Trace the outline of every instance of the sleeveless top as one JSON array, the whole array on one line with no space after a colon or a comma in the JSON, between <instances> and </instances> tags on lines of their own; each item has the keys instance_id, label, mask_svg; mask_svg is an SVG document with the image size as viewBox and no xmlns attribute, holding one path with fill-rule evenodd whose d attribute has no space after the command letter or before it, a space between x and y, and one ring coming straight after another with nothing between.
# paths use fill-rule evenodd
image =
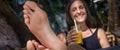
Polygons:
<instances>
[{"instance_id":1,"label":"sleeveless top","mask_svg":"<svg viewBox=\"0 0 120 50\"><path fill-rule=\"evenodd\" d=\"M98 27L93 34L89 37L83 39L83 47L87 50L94 50L102 48L101 47L100 42L99 44L99 40L97 36L98 31Z\"/></svg>"}]
</instances>

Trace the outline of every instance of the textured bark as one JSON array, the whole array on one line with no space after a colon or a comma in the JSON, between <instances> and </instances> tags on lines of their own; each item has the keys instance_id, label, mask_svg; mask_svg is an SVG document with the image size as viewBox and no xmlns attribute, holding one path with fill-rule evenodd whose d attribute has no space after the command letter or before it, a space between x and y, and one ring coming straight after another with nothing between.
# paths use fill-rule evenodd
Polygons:
<instances>
[{"instance_id":1,"label":"textured bark","mask_svg":"<svg viewBox=\"0 0 120 50\"><path fill-rule=\"evenodd\" d=\"M108 2L109 9L108 16L108 31L117 30L118 28L118 5L117 0L107 0Z\"/></svg>"}]
</instances>

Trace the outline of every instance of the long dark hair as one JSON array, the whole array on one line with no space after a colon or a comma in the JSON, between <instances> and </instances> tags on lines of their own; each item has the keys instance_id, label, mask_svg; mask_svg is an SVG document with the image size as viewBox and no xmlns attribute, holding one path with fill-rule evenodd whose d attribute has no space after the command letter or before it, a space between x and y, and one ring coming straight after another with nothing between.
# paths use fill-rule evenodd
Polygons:
<instances>
[{"instance_id":1,"label":"long dark hair","mask_svg":"<svg viewBox=\"0 0 120 50\"><path fill-rule=\"evenodd\" d=\"M102 24L99 18L98 17L98 16L91 15L91 14L88 7L85 2L86 1L82 0L79 1L83 1L82 2L85 7L87 14L86 24L88 27L89 28L102 28ZM72 29L71 28L71 26L74 26L74 23L70 13L70 10L71 4L75 1L77 0L69 0L66 2L68 2L66 6L66 17L67 15L66 21L68 26L68 30ZM95 12L95 14L96 14L96 13Z\"/></svg>"}]
</instances>

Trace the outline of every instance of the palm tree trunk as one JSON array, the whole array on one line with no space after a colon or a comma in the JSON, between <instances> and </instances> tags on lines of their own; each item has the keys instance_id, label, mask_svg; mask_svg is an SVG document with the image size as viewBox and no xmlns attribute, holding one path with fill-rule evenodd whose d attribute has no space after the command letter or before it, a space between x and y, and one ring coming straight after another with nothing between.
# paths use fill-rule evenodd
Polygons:
<instances>
[{"instance_id":1,"label":"palm tree trunk","mask_svg":"<svg viewBox=\"0 0 120 50\"><path fill-rule=\"evenodd\" d=\"M114 0L113 2L114 6L113 8L114 12L114 30L117 30L118 28L118 21L119 23L118 16L118 9L119 11L118 6L118 2L117 4L118 0Z\"/></svg>"},{"instance_id":2,"label":"palm tree trunk","mask_svg":"<svg viewBox=\"0 0 120 50\"><path fill-rule=\"evenodd\" d=\"M109 9L108 14L108 26L107 31L109 31L116 30L118 27L118 7L117 0L107 0L108 2Z\"/></svg>"}]
</instances>

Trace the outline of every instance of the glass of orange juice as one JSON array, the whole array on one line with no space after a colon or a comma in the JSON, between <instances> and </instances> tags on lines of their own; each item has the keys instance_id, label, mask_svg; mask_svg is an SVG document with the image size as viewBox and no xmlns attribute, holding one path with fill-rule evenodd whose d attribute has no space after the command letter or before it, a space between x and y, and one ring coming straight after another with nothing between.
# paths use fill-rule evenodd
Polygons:
<instances>
[{"instance_id":1,"label":"glass of orange juice","mask_svg":"<svg viewBox=\"0 0 120 50\"><path fill-rule=\"evenodd\" d=\"M82 35L82 30L81 30L77 32L78 34L78 40L74 41L78 44L83 44Z\"/></svg>"},{"instance_id":2,"label":"glass of orange juice","mask_svg":"<svg viewBox=\"0 0 120 50\"><path fill-rule=\"evenodd\" d=\"M75 19L74 18L75 29L78 34L78 40L74 41L78 44L83 44L82 36L82 32L81 27L79 24L78 26Z\"/></svg>"}]
</instances>

